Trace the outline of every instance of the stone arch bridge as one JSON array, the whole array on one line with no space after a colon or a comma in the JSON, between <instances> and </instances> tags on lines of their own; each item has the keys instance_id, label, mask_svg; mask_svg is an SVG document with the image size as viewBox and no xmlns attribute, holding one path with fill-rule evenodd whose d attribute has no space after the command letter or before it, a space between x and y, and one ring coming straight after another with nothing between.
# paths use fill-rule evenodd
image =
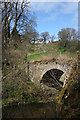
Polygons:
<instances>
[{"instance_id":1,"label":"stone arch bridge","mask_svg":"<svg viewBox=\"0 0 80 120\"><path fill-rule=\"evenodd\" d=\"M60 80L64 82L65 83L66 78L69 76L71 68L72 68L73 62L70 60L66 62L65 63L65 59L64 61L54 60L42 60L44 61L40 61L30 62L28 67L29 71L29 77L31 81L38 85L40 85L40 80L41 82L42 78L47 71L56 69L62 71L64 73L61 77Z\"/></svg>"}]
</instances>

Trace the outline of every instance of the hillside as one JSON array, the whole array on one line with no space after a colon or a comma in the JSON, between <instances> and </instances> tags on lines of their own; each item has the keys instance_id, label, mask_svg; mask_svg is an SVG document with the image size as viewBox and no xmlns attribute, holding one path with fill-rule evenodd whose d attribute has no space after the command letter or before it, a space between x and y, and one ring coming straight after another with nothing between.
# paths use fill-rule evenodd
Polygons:
<instances>
[{"instance_id":1,"label":"hillside","mask_svg":"<svg viewBox=\"0 0 80 120\"><path fill-rule=\"evenodd\" d=\"M29 61L36 60L42 60L55 58L68 59L74 59L76 52L71 52L66 48L60 48L59 43L54 43L56 42L52 43L40 44L38 44L32 46L33 52L29 52L28 55L28 59Z\"/></svg>"}]
</instances>

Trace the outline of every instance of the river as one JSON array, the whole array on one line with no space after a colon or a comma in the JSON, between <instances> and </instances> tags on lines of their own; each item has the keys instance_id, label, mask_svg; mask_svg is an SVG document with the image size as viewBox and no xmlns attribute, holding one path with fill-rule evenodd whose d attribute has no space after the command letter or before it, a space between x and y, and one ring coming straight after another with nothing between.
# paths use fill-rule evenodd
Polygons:
<instances>
[{"instance_id":1,"label":"river","mask_svg":"<svg viewBox=\"0 0 80 120\"><path fill-rule=\"evenodd\" d=\"M10 105L8 106L3 108L2 111L2 115L3 119L6 118L55 118L56 116L55 103L28 103L30 104L26 104L14 105Z\"/></svg>"}]
</instances>

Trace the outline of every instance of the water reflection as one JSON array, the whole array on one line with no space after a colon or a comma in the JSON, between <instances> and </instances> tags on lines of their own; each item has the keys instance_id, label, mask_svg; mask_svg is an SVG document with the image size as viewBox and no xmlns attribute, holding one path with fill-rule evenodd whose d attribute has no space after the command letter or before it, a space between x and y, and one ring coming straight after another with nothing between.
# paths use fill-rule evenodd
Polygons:
<instances>
[{"instance_id":1,"label":"water reflection","mask_svg":"<svg viewBox=\"0 0 80 120\"><path fill-rule=\"evenodd\" d=\"M56 114L55 116L55 103L45 103L47 104L39 103L31 103L29 104L15 105L11 105L7 107L4 107L2 113L2 117L5 118L55 118Z\"/></svg>"}]
</instances>

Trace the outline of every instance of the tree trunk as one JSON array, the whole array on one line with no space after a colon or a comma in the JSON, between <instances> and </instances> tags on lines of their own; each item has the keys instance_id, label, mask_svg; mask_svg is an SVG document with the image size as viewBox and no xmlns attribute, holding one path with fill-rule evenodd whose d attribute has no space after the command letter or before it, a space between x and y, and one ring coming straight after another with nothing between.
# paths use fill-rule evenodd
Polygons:
<instances>
[{"instance_id":1,"label":"tree trunk","mask_svg":"<svg viewBox=\"0 0 80 120\"><path fill-rule=\"evenodd\" d=\"M22 10L20 14L18 15L17 16L17 11L18 1L16 4L15 10L16 10L15 23L14 27L12 31L12 35L13 34L17 26L17 23L21 16L23 12L23 4L22 2L21 8Z\"/></svg>"},{"instance_id":2,"label":"tree trunk","mask_svg":"<svg viewBox=\"0 0 80 120\"><path fill-rule=\"evenodd\" d=\"M5 1L5 16L4 29L4 33L5 45L7 48L7 29L6 27L7 23L6 25L7 15L7 3Z\"/></svg>"}]
</instances>

